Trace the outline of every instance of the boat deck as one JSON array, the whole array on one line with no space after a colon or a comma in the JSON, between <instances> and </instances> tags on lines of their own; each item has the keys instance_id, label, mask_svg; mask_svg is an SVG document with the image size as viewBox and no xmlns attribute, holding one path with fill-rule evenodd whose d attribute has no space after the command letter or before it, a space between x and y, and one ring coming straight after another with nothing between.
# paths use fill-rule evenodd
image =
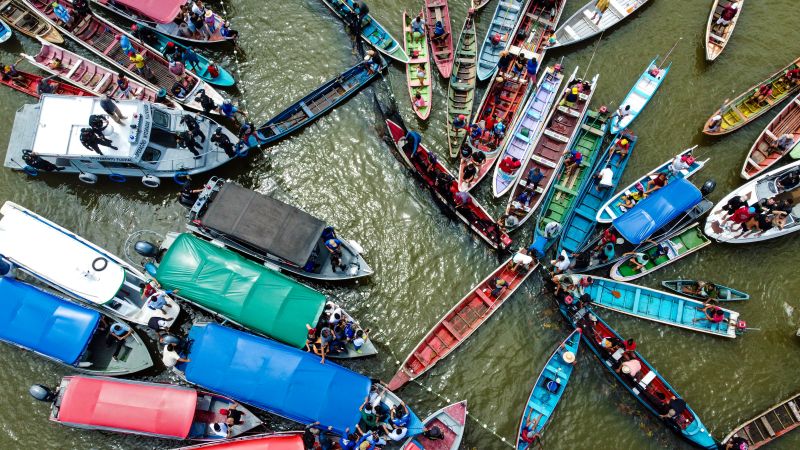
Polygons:
<instances>
[{"instance_id":1,"label":"boat deck","mask_svg":"<svg viewBox=\"0 0 800 450\"><path fill-rule=\"evenodd\" d=\"M749 449L758 449L789 432L800 427L800 394L797 394L789 399L774 406L760 415L743 424L733 431L723 439L722 444L727 444L733 437L741 437L747 439L750 445Z\"/></svg>"}]
</instances>

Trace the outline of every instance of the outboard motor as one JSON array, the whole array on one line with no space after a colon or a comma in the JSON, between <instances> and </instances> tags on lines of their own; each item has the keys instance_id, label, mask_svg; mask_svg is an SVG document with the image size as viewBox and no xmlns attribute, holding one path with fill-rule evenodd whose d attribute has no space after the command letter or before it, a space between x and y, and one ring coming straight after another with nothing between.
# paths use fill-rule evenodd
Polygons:
<instances>
[{"instance_id":1,"label":"outboard motor","mask_svg":"<svg viewBox=\"0 0 800 450\"><path fill-rule=\"evenodd\" d=\"M134 250L139 254L145 257L154 259L158 256L159 248L154 244L150 242L146 241L137 241L134 246Z\"/></svg>"},{"instance_id":2,"label":"outboard motor","mask_svg":"<svg viewBox=\"0 0 800 450\"><path fill-rule=\"evenodd\" d=\"M7 260L0 254L0 277L13 277L13 264Z\"/></svg>"},{"instance_id":3,"label":"outboard motor","mask_svg":"<svg viewBox=\"0 0 800 450\"><path fill-rule=\"evenodd\" d=\"M52 390L47 387L40 384L33 384L29 389L29 394L37 400L45 402L52 402L56 399L56 395Z\"/></svg>"},{"instance_id":4,"label":"outboard motor","mask_svg":"<svg viewBox=\"0 0 800 450\"><path fill-rule=\"evenodd\" d=\"M715 190L716 186L716 181L712 179L708 179L702 186L700 190L703 196L705 197L712 193Z\"/></svg>"}]
</instances>

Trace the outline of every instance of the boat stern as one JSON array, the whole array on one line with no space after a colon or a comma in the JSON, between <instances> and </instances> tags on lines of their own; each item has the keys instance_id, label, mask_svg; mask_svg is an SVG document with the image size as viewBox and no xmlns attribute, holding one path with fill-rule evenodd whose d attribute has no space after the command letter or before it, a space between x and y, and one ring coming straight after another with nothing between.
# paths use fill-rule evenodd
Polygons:
<instances>
[{"instance_id":1,"label":"boat stern","mask_svg":"<svg viewBox=\"0 0 800 450\"><path fill-rule=\"evenodd\" d=\"M27 165L23 160L23 150L32 149L38 127L38 119L40 114L41 108L39 104L26 104L17 111L14 121L5 158L4 165L9 168L16 170L26 170Z\"/></svg>"}]
</instances>

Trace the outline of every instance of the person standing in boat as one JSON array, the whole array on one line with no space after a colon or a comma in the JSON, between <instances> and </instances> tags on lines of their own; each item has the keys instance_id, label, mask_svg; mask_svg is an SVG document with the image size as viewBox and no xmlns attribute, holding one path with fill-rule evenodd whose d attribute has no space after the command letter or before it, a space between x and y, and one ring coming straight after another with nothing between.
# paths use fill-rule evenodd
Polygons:
<instances>
[{"instance_id":1,"label":"person standing in boat","mask_svg":"<svg viewBox=\"0 0 800 450\"><path fill-rule=\"evenodd\" d=\"M139 53L132 49L127 54L129 60L134 66L134 71L139 75L148 80L152 81L154 77L152 73L147 66L143 55Z\"/></svg>"},{"instance_id":2,"label":"person standing in boat","mask_svg":"<svg viewBox=\"0 0 800 450\"><path fill-rule=\"evenodd\" d=\"M329 251L332 270L334 273L337 267L344 271L346 268L342 261L342 241L335 236L325 241L325 248Z\"/></svg>"},{"instance_id":3,"label":"person standing in boat","mask_svg":"<svg viewBox=\"0 0 800 450\"><path fill-rule=\"evenodd\" d=\"M79 138L84 147L93 151L100 155L103 155L99 147L101 145L115 150L119 148L112 145L112 141L109 140L104 136L99 137L92 128L82 128L80 131L80 136Z\"/></svg>"},{"instance_id":4,"label":"person standing in boat","mask_svg":"<svg viewBox=\"0 0 800 450\"><path fill-rule=\"evenodd\" d=\"M60 167L42 158L37 154L30 150L27 149L22 151L22 158L25 163L30 166L36 169L45 171L47 172L62 171L66 169L65 167Z\"/></svg>"},{"instance_id":5,"label":"person standing in boat","mask_svg":"<svg viewBox=\"0 0 800 450\"><path fill-rule=\"evenodd\" d=\"M714 28L715 32L720 35L724 33L726 28L730 25L731 21L735 18L738 12L739 5L736 0L732 0L725 6L724 6L720 16L715 23Z\"/></svg>"},{"instance_id":6,"label":"person standing in boat","mask_svg":"<svg viewBox=\"0 0 800 450\"><path fill-rule=\"evenodd\" d=\"M124 73L120 71L117 76L116 83L121 98L128 99L131 97L132 88L129 82Z\"/></svg>"},{"instance_id":7,"label":"person standing in boat","mask_svg":"<svg viewBox=\"0 0 800 450\"><path fill-rule=\"evenodd\" d=\"M184 51L182 55L183 62L186 68L193 69L196 73L200 68L200 62L199 57L193 47L189 46Z\"/></svg>"},{"instance_id":8,"label":"person standing in boat","mask_svg":"<svg viewBox=\"0 0 800 450\"><path fill-rule=\"evenodd\" d=\"M176 135L177 143L178 147L187 149L194 155L194 159L200 159L201 155L199 151L201 148L199 144L195 141L192 135L189 131L182 131Z\"/></svg>"},{"instance_id":9,"label":"person standing in boat","mask_svg":"<svg viewBox=\"0 0 800 450\"><path fill-rule=\"evenodd\" d=\"M198 122L193 115L189 114L183 114L180 119L180 123L186 125L187 129L191 134L193 138L200 137L201 143L205 143L206 137L202 131Z\"/></svg>"},{"instance_id":10,"label":"person standing in boat","mask_svg":"<svg viewBox=\"0 0 800 450\"><path fill-rule=\"evenodd\" d=\"M53 14L56 16L57 22L61 22L65 28L69 29L73 23L73 18L70 14L68 9L61 5L56 1L51 4L53 10Z\"/></svg>"},{"instance_id":11,"label":"person standing in boat","mask_svg":"<svg viewBox=\"0 0 800 450\"><path fill-rule=\"evenodd\" d=\"M117 105L117 101L107 94L105 94L103 98L100 100L99 105L111 118L113 120L119 124L122 124L127 117L123 115L121 111Z\"/></svg>"},{"instance_id":12,"label":"person standing in boat","mask_svg":"<svg viewBox=\"0 0 800 450\"><path fill-rule=\"evenodd\" d=\"M597 25L599 25L606 10L608 9L610 2L609 0L595 0L595 4L594 4L593 8L595 12L590 19L593 22ZM595 18L597 19L595 23Z\"/></svg>"},{"instance_id":13,"label":"person standing in boat","mask_svg":"<svg viewBox=\"0 0 800 450\"><path fill-rule=\"evenodd\" d=\"M228 157L233 158L236 156L233 143L230 140L223 132L222 127L217 127L214 133L210 138L210 142L215 144L225 152Z\"/></svg>"},{"instance_id":14,"label":"person standing in boat","mask_svg":"<svg viewBox=\"0 0 800 450\"><path fill-rule=\"evenodd\" d=\"M422 13L412 20L411 24L411 28L413 35L414 40L419 41L423 40L425 35L425 26L424 22L422 18Z\"/></svg>"},{"instance_id":15,"label":"person standing in boat","mask_svg":"<svg viewBox=\"0 0 800 450\"><path fill-rule=\"evenodd\" d=\"M43 78L38 82L37 87L37 92L40 96L43 94L51 94L55 93L57 86L49 82L57 75L51 75L51 76Z\"/></svg>"}]
</instances>

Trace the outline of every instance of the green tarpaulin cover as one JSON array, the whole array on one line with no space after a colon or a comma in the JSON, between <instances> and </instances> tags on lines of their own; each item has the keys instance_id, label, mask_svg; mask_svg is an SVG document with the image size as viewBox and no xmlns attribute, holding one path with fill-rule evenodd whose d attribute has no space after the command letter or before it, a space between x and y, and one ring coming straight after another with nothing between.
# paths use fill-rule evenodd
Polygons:
<instances>
[{"instance_id":1,"label":"green tarpaulin cover","mask_svg":"<svg viewBox=\"0 0 800 450\"><path fill-rule=\"evenodd\" d=\"M314 327L323 310L326 299L324 295L277 272L266 268L231 251L217 246L194 236L185 233L178 236L165 254L158 267L156 278L165 289L180 289L179 296L238 323L247 328L298 348L305 345L307 331L305 326L306 322Z\"/></svg>"}]
</instances>

